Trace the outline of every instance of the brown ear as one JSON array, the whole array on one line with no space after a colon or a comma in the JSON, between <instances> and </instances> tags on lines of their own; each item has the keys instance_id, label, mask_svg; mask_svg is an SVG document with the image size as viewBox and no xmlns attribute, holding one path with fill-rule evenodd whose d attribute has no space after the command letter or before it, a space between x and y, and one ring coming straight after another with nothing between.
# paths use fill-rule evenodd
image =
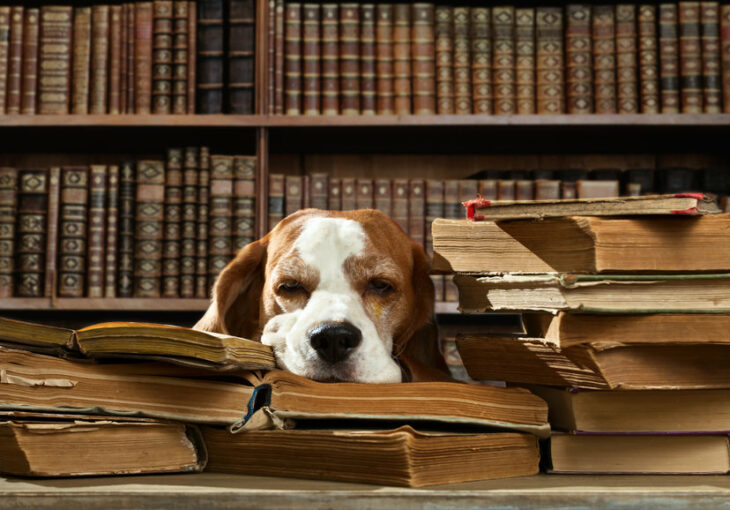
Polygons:
<instances>
[{"instance_id":1,"label":"brown ear","mask_svg":"<svg viewBox=\"0 0 730 510\"><path fill-rule=\"evenodd\" d=\"M214 285L212 302L205 314L194 327L194 329L234 335L252 339L258 332L260 300L265 279L264 273L269 235L248 245L238 252L234 260L229 263L219 275Z\"/></svg>"}]
</instances>

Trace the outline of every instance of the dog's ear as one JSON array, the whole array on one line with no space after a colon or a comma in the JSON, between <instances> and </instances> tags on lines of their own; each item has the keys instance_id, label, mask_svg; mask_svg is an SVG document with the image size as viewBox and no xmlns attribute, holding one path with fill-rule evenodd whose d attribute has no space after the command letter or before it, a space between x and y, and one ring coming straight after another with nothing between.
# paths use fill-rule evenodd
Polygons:
<instances>
[{"instance_id":1,"label":"dog's ear","mask_svg":"<svg viewBox=\"0 0 730 510\"><path fill-rule=\"evenodd\" d=\"M266 262L269 234L263 238L244 247L219 275L213 287L213 296L209 307L205 314L194 327L195 329L251 338L258 333L259 325L260 297L262 293L265 277L264 273Z\"/></svg>"}]
</instances>

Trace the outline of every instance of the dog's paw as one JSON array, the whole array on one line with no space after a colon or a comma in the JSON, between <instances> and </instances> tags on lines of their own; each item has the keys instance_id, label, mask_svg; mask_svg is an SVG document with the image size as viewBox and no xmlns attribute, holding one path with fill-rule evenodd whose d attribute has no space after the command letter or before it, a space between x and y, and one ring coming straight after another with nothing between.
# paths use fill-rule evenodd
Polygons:
<instances>
[{"instance_id":1,"label":"dog's paw","mask_svg":"<svg viewBox=\"0 0 730 510\"><path fill-rule=\"evenodd\" d=\"M286 337L288 333L294 326L302 310L297 310L290 313L277 315L273 317L266 323L261 336L261 343L275 348L284 346L286 341Z\"/></svg>"}]
</instances>

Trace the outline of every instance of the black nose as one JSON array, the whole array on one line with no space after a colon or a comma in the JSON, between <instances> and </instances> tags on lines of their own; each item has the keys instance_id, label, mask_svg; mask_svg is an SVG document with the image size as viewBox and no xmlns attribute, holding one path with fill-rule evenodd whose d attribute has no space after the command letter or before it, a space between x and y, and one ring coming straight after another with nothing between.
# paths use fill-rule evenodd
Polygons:
<instances>
[{"instance_id":1,"label":"black nose","mask_svg":"<svg viewBox=\"0 0 730 510\"><path fill-rule=\"evenodd\" d=\"M308 335L312 346L317 352L320 358L332 364L336 363L344 359L360 344L362 336L360 330L352 324L345 322L329 322L327 323L322 323L309 330Z\"/></svg>"}]
</instances>

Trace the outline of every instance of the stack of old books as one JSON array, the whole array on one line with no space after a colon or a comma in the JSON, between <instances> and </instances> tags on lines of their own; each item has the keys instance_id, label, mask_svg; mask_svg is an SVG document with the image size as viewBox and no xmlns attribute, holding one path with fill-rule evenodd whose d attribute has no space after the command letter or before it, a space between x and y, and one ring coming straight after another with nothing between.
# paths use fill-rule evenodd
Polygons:
<instances>
[{"instance_id":1,"label":"stack of old books","mask_svg":"<svg viewBox=\"0 0 730 510\"><path fill-rule=\"evenodd\" d=\"M323 479L414 486L535 474L539 469L538 437L548 434L546 403L526 389L469 385L455 382L376 384L314 382L276 369L271 348L246 339L169 326L129 323L106 323L73 330L0 318L0 473L24 476L60 476L209 471Z\"/></svg>"},{"instance_id":2,"label":"stack of old books","mask_svg":"<svg viewBox=\"0 0 730 510\"><path fill-rule=\"evenodd\" d=\"M730 471L727 436L730 422L730 214L702 214L713 210L700 194L582 202L490 204L478 201L467 204L471 220L436 220L433 229L436 268L456 273L461 312L507 311L523 313L523 335L468 334L457 337L458 348L469 375L475 379L495 379L526 386L548 401L552 432L545 464L550 472L605 473L725 473Z\"/></svg>"}]
</instances>

